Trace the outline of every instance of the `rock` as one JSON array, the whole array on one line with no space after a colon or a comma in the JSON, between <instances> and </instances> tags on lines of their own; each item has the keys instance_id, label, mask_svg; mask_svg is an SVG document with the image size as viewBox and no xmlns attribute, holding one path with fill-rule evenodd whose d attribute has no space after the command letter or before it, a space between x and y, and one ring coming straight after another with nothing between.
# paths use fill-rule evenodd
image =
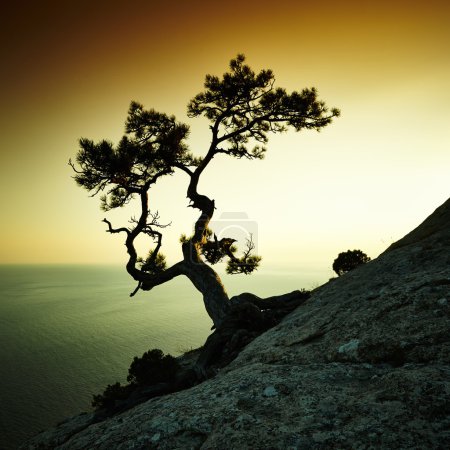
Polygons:
<instances>
[{"instance_id":1,"label":"rock","mask_svg":"<svg viewBox=\"0 0 450 450\"><path fill-rule=\"evenodd\" d=\"M358 339L353 339L348 342L348 343L341 345L338 349L338 353L349 355L351 355L354 357L356 357L358 349L360 342Z\"/></svg>"},{"instance_id":2,"label":"rock","mask_svg":"<svg viewBox=\"0 0 450 450\"><path fill-rule=\"evenodd\" d=\"M265 388L263 394L264 397L273 397L278 395L278 393L274 386L269 386Z\"/></svg>"},{"instance_id":3,"label":"rock","mask_svg":"<svg viewBox=\"0 0 450 450\"><path fill-rule=\"evenodd\" d=\"M312 296L277 325L253 340L230 364L219 371L215 377L187 390L152 399L118 415L93 424L91 416L73 419L34 438L21 448L28 449L189 449L297 449L364 448L439 449L450 448L450 311L447 300L450 294L450 200L418 227L374 260L316 289Z\"/></svg>"}]
</instances>

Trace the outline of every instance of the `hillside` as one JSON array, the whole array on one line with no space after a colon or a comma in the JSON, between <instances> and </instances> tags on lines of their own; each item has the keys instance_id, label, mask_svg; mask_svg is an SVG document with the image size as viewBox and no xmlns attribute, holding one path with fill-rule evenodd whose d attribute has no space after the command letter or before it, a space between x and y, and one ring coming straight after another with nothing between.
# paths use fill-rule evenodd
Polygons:
<instances>
[{"instance_id":1,"label":"hillside","mask_svg":"<svg viewBox=\"0 0 450 450\"><path fill-rule=\"evenodd\" d=\"M371 262L317 289L309 299L281 322L248 345L233 362L214 377L190 389L150 400L114 417L92 424L92 414L80 415L36 437L23 447L27 449L176 449L281 449L378 448L401 449L450 448L450 198L418 227Z\"/></svg>"}]
</instances>

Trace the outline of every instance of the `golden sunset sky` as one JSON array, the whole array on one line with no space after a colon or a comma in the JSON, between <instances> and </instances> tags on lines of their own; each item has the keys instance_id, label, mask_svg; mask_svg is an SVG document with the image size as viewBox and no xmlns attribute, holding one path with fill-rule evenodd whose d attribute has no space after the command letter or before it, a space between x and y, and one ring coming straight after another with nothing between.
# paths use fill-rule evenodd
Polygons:
<instances>
[{"instance_id":1,"label":"golden sunset sky","mask_svg":"<svg viewBox=\"0 0 450 450\"><path fill-rule=\"evenodd\" d=\"M98 199L76 186L67 160L76 155L78 138L119 140L131 99L176 117L191 126L190 147L198 155L204 154L210 140L207 121L186 118L186 103L202 89L205 74L223 75L231 58L243 52L253 70L273 69L278 85L292 91L314 86L328 106L341 108L342 116L321 132L291 132L270 138L266 159L259 161L241 161L224 156L215 158L201 180L199 190L217 201L216 220L223 213L245 212L257 233L258 251L266 268L283 265L293 270L310 267L328 270L339 252L359 248L373 258L419 223L450 196L450 2L442 0L414 1L234 1L133 1L19 1L2 8L1 29L1 228L0 263L122 263L126 258L122 237L106 234ZM190 234L197 212L187 207L185 174L179 173L160 182L150 193L152 209L159 210L162 222L173 222L162 243L169 262L176 262L181 255L178 240L181 233ZM107 214L114 226L124 226L135 210L132 204L128 209Z\"/></svg>"}]
</instances>

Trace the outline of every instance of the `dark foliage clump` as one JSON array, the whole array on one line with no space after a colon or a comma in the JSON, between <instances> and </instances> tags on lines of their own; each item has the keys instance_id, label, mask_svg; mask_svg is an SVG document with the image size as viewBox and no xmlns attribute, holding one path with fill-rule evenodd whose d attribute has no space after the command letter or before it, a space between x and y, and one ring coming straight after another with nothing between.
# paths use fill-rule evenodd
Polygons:
<instances>
[{"instance_id":1,"label":"dark foliage clump","mask_svg":"<svg viewBox=\"0 0 450 450\"><path fill-rule=\"evenodd\" d=\"M128 397L131 392L131 385L122 386L119 382L117 382L112 385L108 385L105 390L102 394L93 395L92 406L96 409L111 409L115 406L115 402L118 401L124 400Z\"/></svg>"},{"instance_id":2,"label":"dark foliage clump","mask_svg":"<svg viewBox=\"0 0 450 450\"><path fill-rule=\"evenodd\" d=\"M130 395L135 395L138 388L145 386L155 385L159 383L164 383L169 384L173 382L180 367L178 361L172 355L166 355L159 349L152 349L143 354L141 358L135 356L129 368L127 380L130 384L123 386L118 382L107 386L103 394L93 395L92 406L97 410L114 410L118 404L126 402Z\"/></svg>"},{"instance_id":3,"label":"dark foliage clump","mask_svg":"<svg viewBox=\"0 0 450 450\"><path fill-rule=\"evenodd\" d=\"M129 368L127 380L133 384L142 385L150 385L162 382L169 382L173 381L179 368L179 365L176 359L170 355L165 355L160 349L152 349L145 353L141 358L135 357Z\"/></svg>"},{"instance_id":4,"label":"dark foliage clump","mask_svg":"<svg viewBox=\"0 0 450 450\"><path fill-rule=\"evenodd\" d=\"M348 250L348 251L340 253L334 261L332 267L339 277L350 271L361 265L370 261L370 257L360 250Z\"/></svg>"}]
</instances>

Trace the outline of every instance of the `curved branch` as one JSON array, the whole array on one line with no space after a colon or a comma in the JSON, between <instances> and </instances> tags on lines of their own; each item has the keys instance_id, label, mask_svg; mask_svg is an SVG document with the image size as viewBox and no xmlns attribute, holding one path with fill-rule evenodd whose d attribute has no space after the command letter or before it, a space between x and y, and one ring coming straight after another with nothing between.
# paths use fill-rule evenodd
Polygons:
<instances>
[{"instance_id":1,"label":"curved branch","mask_svg":"<svg viewBox=\"0 0 450 450\"><path fill-rule=\"evenodd\" d=\"M173 165L174 167L178 168L186 173L190 176L194 175L193 174L193 172L187 167L183 164L182 163L174 162Z\"/></svg>"},{"instance_id":2,"label":"curved branch","mask_svg":"<svg viewBox=\"0 0 450 450\"><path fill-rule=\"evenodd\" d=\"M180 261L169 268L165 270L155 274L150 274L140 271L140 275L138 280L138 284L134 291L130 293L130 297L132 297L141 289L145 291L150 291L154 287L164 283L178 276L186 274L185 273L184 261Z\"/></svg>"},{"instance_id":3,"label":"curved branch","mask_svg":"<svg viewBox=\"0 0 450 450\"><path fill-rule=\"evenodd\" d=\"M147 225L147 218L149 213L148 204L148 195L147 191L148 187L145 186L140 192L141 204L141 213L140 217L135 226L128 234L125 244L129 255L129 260L126 266L128 272L135 280L139 281L143 281L144 272L136 268L136 265L138 257L136 250L134 246L134 241L137 236L146 229Z\"/></svg>"},{"instance_id":4,"label":"curved branch","mask_svg":"<svg viewBox=\"0 0 450 450\"><path fill-rule=\"evenodd\" d=\"M130 230L126 229L128 228L123 227L116 229L112 228L112 226L110 222L105 218L101 221L108 225L108 230L106 230L110 233L116 233L125 232L129 235L130 234Z\"/></svg>"},{"instance_id":5,"label":"curved branch","mask_svg":"<svg viewBox=\"0 0 450 450\"><path fill-rule=\"evenodd\" d=\"M196 244L202 242L204 237L205 231L214 213L215 207L214 199L212 200L206 196L198 193L197 188L200 175L213 158L217 152L216 149L217 143L216 139L213 139L207 154L192 174L190 182L187 191L187 196L191 202L189 206L200 210L201 214L194 226L194 234L191 241Z\"/></svg>"},{"instance_id":6,"label":"curved branch","mask_svg":"<svg viewBox=\"0 0 450 450\"><path fill-rule=\"evenodd\" d=\"M142 265L141 269L146 272L148 271L152 271L152 269L155 269L157 256L162 244L162 233L156 231L152 231L153 238L156 234L157 239L157 243L156 247L152 252L150 256L146 262Z\"/></svg>"},{"instance_id":7,"label":"curved branch","mask_svg":"<svg viewBox=\"0 0 450 450\"><path fill-rule=\"evenodd\" d=\"M183 263L180 262L167 269L155 274L147 273L136 268L138 256L134 244L135 238L142 232L153 236L157 236L158 240L157 246L154 251L149 262L155 261L162 242L162 232L149 229L150 224L147 224L147 217L149 216L148 203L148 195L146 190L142 189L140 193L141 201L141 214L139 219L136 223L134 229L130 230L123 228L114 229L109 221L105 219L102 221L108 224L108 232L113 233L126 232L127 236L125 243L129 257L126 267L129 274L138 282L138 287L131 293L131 297L135 295L139 289L149 290L155 286L163 283L179 275L183 275ZM153 221L157 220L158 215L153 215Z\"/></svg>"},{"instance_id":8,"label":"curved branch","mask_svg":"<svg viewBox=\"0 0 450 450\"><path fill-rule=\"evenodd\" d=\"M149 274L141 272L141 289L147 291L151 290L155 286L162 284L178 276L185 274L185 265L183 261L180 261L167 269L163 271L156 274Z\"/></svg>"},{"instance_id":9,"label":"curved branch","mask_svg":"<svg viewBox=\"0 0 450 450\"><path fill-rule=\"evenodd\" d=\"M69 158L68 164L72 169L75 173L79 174L83 174L83 171L79 171L76 167L74 163L73 163L71 158Z\"/></svg>"}]
</instances>

